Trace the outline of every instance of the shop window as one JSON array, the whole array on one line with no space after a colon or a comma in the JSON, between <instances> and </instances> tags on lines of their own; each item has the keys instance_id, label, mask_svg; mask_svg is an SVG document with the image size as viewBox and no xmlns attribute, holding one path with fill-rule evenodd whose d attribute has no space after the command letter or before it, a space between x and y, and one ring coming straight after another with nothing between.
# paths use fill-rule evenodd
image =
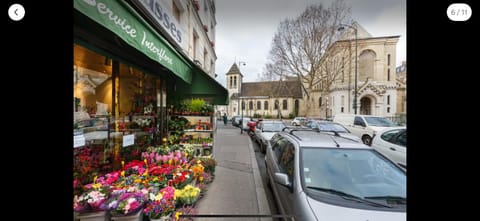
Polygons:
<instances>
[{"instance_id":1,"label":"shop window","mask_svg":"<svg viewBox=\"0 0 480 221\"><path fill-rule=\"evenodd\" d=\"M249 101L249 110L253 110L253 102L251 101Z\"/></svg>"},{"instance_id":2,"label":"shop window","mask_svg":"<svg viewBox=\"0 0 480 221\"><path fill-rule=\"evenodd\" d=\"M275 100L274 105L274 110L280 109L279 108L279 101L277 100Z\"/></svg>"},{"instance_id":3,"label":"shop window","mask_svg":"<svg viewBox=\"0 0 480 221\"><path fill-rule=\"evenodd\" d=\"M268 110L268 101L264 101L264 110Z\"/></svg>"},{"instance_id":4,"label":"shop window","mask_svg":"<svg viewBox=\"0 0 480 221\"><path fill-rule=\"evenodd\" d=\"M257 101L257 105L256 109L259 110L261 109L261 101Z\"/></svg>"},{"instance_id":5,"label":"shop window","mask_svg":"<svg viewBox=\"0 0 480 221\"><path fill-rule=\"evenodd\" d=\"M74 44L74 97L76 98L75 109L77 112L88 113L84 116L105 115L112 112L112 69L111 62L104 62L110 59L83 47Z\"/></svg>"},{"instance_id":6,"label":"shop window","mask_svg":"<svg viewBox=\"0 0 480 221\"><path fill-rule=\"evenodd\" d=\"M287 100L284 99L282 103L283 109L283 110L287 110L288 108L288 104Z\"/></svg>"}]
</instances>

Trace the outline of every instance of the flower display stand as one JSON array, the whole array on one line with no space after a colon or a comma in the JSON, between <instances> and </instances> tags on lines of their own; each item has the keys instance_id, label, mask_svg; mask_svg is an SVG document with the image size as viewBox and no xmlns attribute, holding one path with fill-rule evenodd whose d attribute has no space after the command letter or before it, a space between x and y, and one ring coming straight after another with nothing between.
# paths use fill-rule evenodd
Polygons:
<instances>
[{"instance_id":1,"label":"flower display stand","mask_svg":"<svg viewBox=\"0 0 480 221\"><path fill-rule=\"evenodd\" d=\"M138 212L136 213L131 215L125 216L113 216L112 215L111 220L116 221L142 221L143 219L143 209L142 209Z\"/></svg>"},{"instance_id":2,"label":"flower display stand","mask_svg":"<svg viewBox=\"0 0 480 221\"><path fill-rule=\"evenodd\" d=\"M110 221L110 215L108 212L104 211L100 211L96 212L92 212L84 213L79 214L76 218L81 221Z\"/></svg>"}]
</instances>

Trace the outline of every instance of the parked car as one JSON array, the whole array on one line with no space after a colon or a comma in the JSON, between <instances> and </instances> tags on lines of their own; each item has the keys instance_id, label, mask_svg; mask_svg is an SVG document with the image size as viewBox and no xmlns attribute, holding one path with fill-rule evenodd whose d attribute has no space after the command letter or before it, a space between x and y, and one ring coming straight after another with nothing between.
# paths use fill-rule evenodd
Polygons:
<instances>
[{"instance_id":1,"label":"parked car","mask_svg":"<svg viewBox=\"0 0 480 221\"><path fill-rule=\"evenodd\" d=\"M294 126L299 126L304 124L304 121L307 119L304 117L296 117L291 121L291 125Z\"/></svg>"},{"instance_id":2,"label":"parked car","mask_svg":"<svg viewBox=\"0 0 480 221\"><path fill-rule=\"evenodd\" d=\"M284 122L280 121L260 121L254 133L255 133L254 140L259 144L261 152L265 154L266 147L271 138L274 134L283 130L286 126Z\"/></svg>"},{"instance_id":3,"label":"parked car","mask_svg":"<svg viewBox=\"0 0 480 221\"><path fill-rule=\"evenodd\" d=\"M398 127L388 128L381 131L377 133L374 137L372 141L372 147L379 152L406 169L407 166L406 161L406 154L407 148L406 144L407 140L407 133L405 125L404 127Z\"/></svg>"},{"instance_id":4,"label":"parked car","mask_svg":"<svg viewBox=\"0 0 480 221\"><path fill-rule=\"evenodd\" d=\"M359 137L354 135L346 128L342 125L341 124L325 120L310 120L305 123L306 127L314 129L317 129L321 131L328 132L338 133L340 136L354 140L358 142L362 142L362 141Z\"/></svg>"},{"instance_id":5,"label":"parked car","mask_svg":"<svg viewBox=\"0 0 480 221\"><path fill-rule=\"evenodd\" d=\"M265 159L267 178L267 184L271 189L278 206L279 212L286 215L294 215L296 220L326 220L333 221L340 220L344 221L373 220L406 221L406 171L392 161L365 144L328 133L311 131L304 131L300 128L287 131L279 132L273 136L267 148Z\"/></svg>"},{"instance_id":6,"label":"parked car","mask_svg":"<svg viewBox=\"0 0 480 221\"><path fill-rule=\"evenodd\" d=\"M242 130L247 131L251 128L249 127L248 124L250 121L255 121L252 118L248 117L242 117L244 118L239 118L239 127L243 128L242 129Z\"/></svg>"},{"instance_id":7,"label":"parked car","mask_svg":"<svg viewBox=\"0 0 480 221\"><path fill-rule=\"evenodd\" d=\"M235 116L232 116L231 120L232 124L232 126L239 127L240 121L241 116L237 116L239 115Z\"/></svg>"},{"instance_id":8,"label":"parked car","mask_svg":"<svg viewBox=\"0 0 480 221\"><path fill-rule=\"evenodd\" d=\"M339 123L346 127L352 134L357 136L361 138L364 144L371 145L372 139L375 133L387 127L393 127L396 125L391 121L384 117L368 115L343 114L342 114L336 114L333 119L333 122Z\"/></svg>"}]
</instances>

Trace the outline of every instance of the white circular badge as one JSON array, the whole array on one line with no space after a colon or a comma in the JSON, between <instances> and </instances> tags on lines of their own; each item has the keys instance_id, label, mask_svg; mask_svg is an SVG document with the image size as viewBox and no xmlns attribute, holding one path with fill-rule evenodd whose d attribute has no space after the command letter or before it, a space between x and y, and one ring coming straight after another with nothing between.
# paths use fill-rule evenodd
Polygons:
<instances>
[{"instance_id":1,"label":"white circular badge","mask_svg":"<svg viewBox=\"0 0 480 221\"><path fill-rule=\"evenodd\" d=\"M14 4L9 7L8 12L10 18L15 21L19 21L23 18L25 14L25 10L23 6L19 4Z\"/></svg>"}]
</instances>

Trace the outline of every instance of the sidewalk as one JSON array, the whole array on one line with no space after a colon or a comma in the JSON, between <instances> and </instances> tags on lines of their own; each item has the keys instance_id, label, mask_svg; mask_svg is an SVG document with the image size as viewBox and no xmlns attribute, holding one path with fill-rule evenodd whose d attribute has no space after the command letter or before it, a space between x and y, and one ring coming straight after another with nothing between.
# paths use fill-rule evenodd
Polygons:
<instances>
[{"instance_id":1,"label":"sidewalk","mask_svg":"<svg viewBox=\"0 0 480 221\"><path fill-rule=\"evenodd\" d=\"M217 214L240 215L269 215L270 211L261 179L254 151L251 142L247 133L240 134L240 129L229 124L225 127L223 122L218 121L214 144L213 154L217 162L214 182L210 184L207 192L204 198L197 202L199 215L213 215ZM248 218L244 217L234 218L210 218L196 218L193 220L204 221L208 220L219 221L235 221L239 220L256 221L271 221L271 218Z\"/></svg>"}]
</instances>

